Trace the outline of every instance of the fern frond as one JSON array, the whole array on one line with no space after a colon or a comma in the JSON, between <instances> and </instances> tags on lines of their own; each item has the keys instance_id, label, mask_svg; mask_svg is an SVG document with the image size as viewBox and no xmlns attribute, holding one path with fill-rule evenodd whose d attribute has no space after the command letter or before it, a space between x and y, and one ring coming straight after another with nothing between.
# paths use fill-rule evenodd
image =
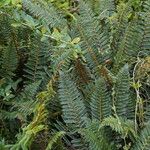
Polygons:
<instances>
[{"instance_id":1,"label":"fern frond","mask_svg":"<svg viewBox=\"0 0 150 150\"><path fill-rule=\"evenodd\" d=\"M0 110L0 118L1 120L5 120L6 119L11 120L15 118L17 118L18 111L17 113L17 111L9 112L4 110Z\"/></svg>"},{"instance_id":2,"label":"fern frond","mask_svg":"<svg viewBox=\"0 0 150 150\"><path fill-rule=\"evenodd\" d=\"M136 58L138 54L141 50L141 48L140 44L142 40L142 25L141 27L142 20L138 18L138 20L136 19L135 18L132 22L128 23L130 24L126 27L124 35L122 40L120 41L118 50L115 56L115 61L114 66L115 70L118 70L120 66L121 67L127 62L132 62L137 59Z\"/></svg>"},{"instance_id":3,"label":"fern frond","mask_svg":"<svg viewBox=\"0 0 150 150\"><path fill-rule=\"evenodd\" d=\"M48 46L50 44L46 43L43 43L38 40L40 39L35 39L37 40L32 43L34 45L31 47L31 51L30 51L27 63L25 65L25 70L24 68L25 73L24 75L26 78L27 79L26 84L29 84L41 80L42 84L45 85L46 85L51 75L50 70L50 54Z\"/></svg>"},{"instance_id":4,"label":"fern frond","mask_svg":"<svg viewBox=\"0 0 150 150\"><path fill-rule=\"evenodd\" d=\"M11 44L2 51L2 56L0 64L1 64L0 71L2 79L4 77L6 78L14 76L14 71L16 70L18 63L18 57L17 52L12 43L8 43Z\"/></svg>"},{"instance_id":5,"label":"fern frond","mask_svg":"<svg viewBox=\"0 0 150 150\"><path fill-rule=\"evenodd\" d=\"M78 32L81 38L82 44L81 46L84 51L85 51L85 55L87 60L88 65L89 63L90 68L94 69L98 67L100 64L102 62L107 59L108 59L110 53L109 38L109 33L104 31L100 28L101 26L98 21L93 12L88 5L88 4L82 1L81 0L79 7L79 9L80 15L78 16L77 25Z\"/></svg>"},{"instance_id":6,"label":"fern frond","mask_svg":"<svg viewBox=\"0 0 150 150\"><path fill-rule=\"evenodd\" d=\"M100 121L102 121L104 118L109 116L110 114L111 116L111 96L109 92L108 93L107 85L106 81L102 78L101 78L95 81L95 90L91 97L91 109L92 119L96 119Z\"/></svg>"},{"instance_id":7,"label":"fern frond","mask_svg":"<svg viewBox=\"0 0 150 150\"><path fill-rule=\"evenodd\" d=\"M66 124L71 125L72 128L76 129L81 127L84 126L84 122L83 118L86 117L86 110L83 102L82 97L76 86L76 85L72 80L70 76L65 73L60 72L59 90L59 96L60 102L62 106L63 118Z\"/></svg>"},{"instance_id":8,"label":"fern frond","mask_svg":"<svg viewBox=\"0 0 150 150\"><path fill-rule=\"evenodd\" d=\"M30 0L23 0L23 7L28 10L29 10L31 14L32 14L36 17L37 17L45 22L46 24L51 26L52 27L64 28L65 25L66 27L66 22L64 18L62 17L64 16L59 13L61 12L58 12L54 6L51 5L53 4L47 3L47 5L44 5L45 8L42 7L42 4L41 6L38 2L38 4Z\"/></svg>"},{"instance_id":9,"label":"fern frond","mask_svg":"<svg viewBox=\"0 0 150 150\"><path fill-rule=\"evenodd\" d=\"M120 43L120 42L124 36L125 31L128 26L129 15L131 14L132 10L130 4L130 2L126 3L121 2L117 7L117 13L114 13L110 19L112 26L113 31L112 35L113 33L112 47L115 52L117 51L115 50L119 50L119 47L118 47Z\"/></svg>"},{"instance_id":10,"label":"fern frond","mask_svg":"<svg viewBox=\"0 0 150 150\"><path fill-rule=\"evenodd\" d=\"M134 112L134 107L132 107L132 103L134 103L130 96L130 82L129 69L127 63L125 66L121 68L121 69L117 75L116 80L116 82L114 86L115 96L115 103L116 111L118 116L126 117L130 117L134 114L131 113ZM128 107L131 106L131 108Z\"/></svg>"},{"instance_id":11,"label":"fern frond","mask_svg":"<svg viewBox=\"0 0 150 150\"><path fill-rule=\"evenodd\" d=\"M11 32L12 32L12 28L10 24L10 17L5 14L1 13L3 14L0 14L0 23L1 21L0 28L0 38L1 36L0 41L0 45L5 45L5 44L10 42Z\"/></svg>"}]
</instances>

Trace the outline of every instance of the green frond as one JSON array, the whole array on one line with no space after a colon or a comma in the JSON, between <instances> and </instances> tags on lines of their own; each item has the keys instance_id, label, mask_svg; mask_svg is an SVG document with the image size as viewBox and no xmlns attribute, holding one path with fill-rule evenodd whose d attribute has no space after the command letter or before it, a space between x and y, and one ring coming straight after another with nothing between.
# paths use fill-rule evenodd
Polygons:
<instances>
[{"instance_id":1,"label":"green frond","mask_svg":"<svg viewBox=\"0 0 150 150\"><path fill-rule=\"evenodd\" d=\"M91 109L92 119L96 119L100 121L102 121L104 118L109 116L110 114L111 116L111 105L112 107L111 102L112 104L111 100L111 96L109 91L108 93L107 85L106 81L102 78L99 78L99 79L95 81L95 90L91 97Z\"/></svg>"},{"instance_id":2,"label":"green frond","mask_svg":"<svg viewBox=\"0 0 150 150\"><path fill-rule=\"evenodd\" d=\"M106 18L110 16L114 13L116 5L115 7L115 1L113 0L88 0L90 1L86 1L91 8L95 13L97 15L101 18L99 19L103 19Z\"/></svg>"},{"instance_id":3,"label":"green frond","mask_svg":"<svg viewBox=\"0 0 150 150\"><path fill-rule=\"evenodd\" d=\"M75 149L86 150L85 142L83 138L82 137L78 137L79 135L77 132L80 128L85 126L85 122L87 117L87 111L85 106L83 97L79 91L76 84L75 83L68 72L60 72L59 90L58 91L59 95L59 99L62 107L62 116L64 121L68 127L69 130L68 133L73 136L71 136L71 143Z\"/></svg>"},{"instance_id":4,"label":"green frond","mask_svg":"<svg viewBox=\"0 0 150 150\"><path fill-rule=\"evenodd\" d=\"M136 14L135 13L134 19L133 17L132 21L127 24L122 37L118 45L118 50L116 54L115 55L115 62L114 66L116 70L121 66L127 62L132 63L130 62L136 61L137 56L141 56L145 54L149 55L150 47L149 43L150 39L150 34L149 23L150 18L148 14L150 13L146 12L142 12L144 13Z\"/></svg>"},{"instance_id":5,"label":"green frond","mask_svg":"<svg viewBox=\"0 0 150 150\"><path fill-rule=\"evenodd\" d=\"M120 119L112 117L112 116L105 118L102 122L100 126L100 128L104 127L105 126L110 126L112 129L113 130L121 134L122 132L123 134L123 127L122 127Z\"/></svg>"},{"instance_id":6,"label":"green frond","mask_svg":"<svg viewBox=\"0 0 150 150\"><path fill-rule=\"evenodd\" d=\"M129 68L127 64L125 66L121 68L121 69L117 75L114 87L115 94L114 99L115 99L114 101L116 109L116 112L118 116L126 117L130 117L134 114L131 113L134 112L134 107L132 107L132 103L133 103L135 102L131 99L130 94L130 83ZM129 107L130 105L131 107L131 108Z\"/></svg>"},{"instance_id":7,"label":"green frond","mask_svg":"<svg viewBox=\"0 0 150 150\"><path fill-rule=\"evenodd\" d=\"M128 26L129 21L128 21L130 16L132 12L132 9L130 5L130 1L129 3L125 3L121 2L117 7L117 13L115 13L110 17L110 21L112 26L111 28L112 28L113 39L111 45L112 43L112 47L115 52L120 49L118 48L120 47L118 47L124 36L125 32L125 31Z\"/></svg>"},{"instance_id":8,"label":"green frond","mask_svg":"<svg viewBox=\"0 0 150 150\"><path fill-rule=\"evenodd\" d=\"M54 6L51 5L53 4L48 3L44 5L44 9L42 6L42 3L40 3L40 4L30 0L23 0L23 7L28 10L29 10L30 13L34 15L33 16L37 17L45 22L46 24L51 26L52 27L64 28L65 25L66 27L66 22L64 18L62 17L64 16L59 13L61 12L58 12Z\"/></svg>"},{"instance_id":9,"label":"green frond","mask_svg":"<svg viewBox=\"0 0 150 150\"><path fill-rule=\"evenodd\" d=\"M142 25L141 27L142 20L138 19L139 20L135 19L134 21L130 22L128 26L126 28L122 41L120 41L119 47L117 52L115 56L115 62L114 66L115 70L118 70L120 66L122 66L127 62L131 63L130 62L132 61L137 59L136 58L138 54L141 50L140 44L142 40Z\"/></svg>"},{"instance_id":10,"label":"green frond","mask_svg":"<svg viewBox=\"0 0 150 150\"><path fill-rule=\"evenodd\" d=\"M66 75L69 73L62 73L61 71L60 75L59 88L59 97L62 108L63 115L63 120L64 120L66 124L70 125L70 127L76 129L80 127L84 126L84 119L82 118L86 117L86 108L85 108L83 100L81 95L79 91L76 86L76 85L71 78L70 75Z\"/></svg>"},{"instance_id":11,"label":"green frond","mask_svg":"<svg viewBox=\"0 0 150 150\"><path fill-rule=\"evenodd\" d=\"M34 82L28 85L26 85L18 97L20 96L21 97L24 99L34 98L36 95L39 89L41 82L42 81L37 81L35 82Z\"/></svg>"},{"instance_id":12,"label":"green frond","mask_svg":"<svg viewBox=\"0 0 150 150\"><path fill-rule=\"evenodd\" d=\"M110 33L105 31L107 30L102 30L100 23L96 17L92 10L86 2L81 1L79 5L79 11L80 15L78 17L76 28L77 28L79 36L81 37L81 41L82 41L81 47L85 52L85 56L87 60L87 62L90 67L90 68L95 69L105 60L109 58L110 54L109 34Z\"/></svg>"},{"instance_id":13,"label":"green frond","mask_svg":"<svg viewBox=\"0 0 150 150\"><path fill-rule=\"evenodd\" d=\"M14 76L14 71L16 70L18 63L18 57L17 52L15 48L12 43L8 43L11 44L7 47L3 49L2 53L2 57L0 61L1 61L0 64L1 64L0 69L0 73L2 78L4 77L8 78Z\"/></svg>"},{"instance_id":14,"label":"green frond","mask_svg":"<svg viewBox=\"0 0 150 150\"><path fill-rule=\"evenodd\" d=\"M18 111L17 113L17 111L9 112L4 110L0 110L0 119L3 120L4 119L5 120L6 119L11 120L15 118L17 118Z\"/></svg>"},{"instance_id":15,"label":"green frond","mask_svg":"<svg viewBox=\"0 0 150 150\"><path fill-rule=\"evenodd\" d=\"M12 28L10 25L10 17L4 14L0 14L0 23L1 21L0 28L0 38L1 36L0 41L0 45L4 46L5 44L10 42L10 40Z\"/></svg>"},{"instance_id":16,"label":"green frond","mask_svg":"<svg viewBox=\"0 0 150 150\"><path fill-rule=\"evenodd\" d=\"M26 84L29 84L41 80L42 84L45 85L46 85L51 75L50 68L50 53L48 45L50 44L46 43L43 43L38 40L40 39L35 39L37 40L32 43L34 45L31 47L31 51L30 51L27 63L26 62L25 67L24 71L25 71L24 77L26 77Z\"/></svg>"}]
</instances>

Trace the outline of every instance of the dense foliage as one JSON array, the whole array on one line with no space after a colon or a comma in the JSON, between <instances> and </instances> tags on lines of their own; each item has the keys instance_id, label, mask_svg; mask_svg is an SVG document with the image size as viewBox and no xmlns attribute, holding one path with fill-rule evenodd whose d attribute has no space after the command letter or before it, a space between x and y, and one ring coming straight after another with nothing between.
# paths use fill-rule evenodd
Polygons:
<instances>
[{"instance_id":1,"label":"dense foliage","mask_svg":"<svg viewBox=\"0 0 150 150\"><path fill-rule=\"evenodd\" d=\"M1 0L0 3L0 149L3 150L110 150L150 150L150 0Z\"/></svg>"}]
</instances>

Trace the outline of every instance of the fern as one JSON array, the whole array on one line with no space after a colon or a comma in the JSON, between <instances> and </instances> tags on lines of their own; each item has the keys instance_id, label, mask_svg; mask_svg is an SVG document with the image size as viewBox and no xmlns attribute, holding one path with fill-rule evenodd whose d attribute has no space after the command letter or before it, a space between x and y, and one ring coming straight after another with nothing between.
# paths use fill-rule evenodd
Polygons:
<instances>
[{"instance_id":1,"label":"fern","mask_svg":"<svg viewBox=\"0 0 150 150\"><path fill-rule=\"evenodd\" d=\"M110 114L111 116L111 98L110 93L109 93L106 85L106 81L102 78L101 78L95 81L95 90L93 94L92 93L91 102L91 107L92 119L99 119L97 120L102 121L104 118L109 116Z\"/></svg>"},{"instance_id":2,"label":"fern","mask_svg":"<svg viewBox=\"0 0 150 150\"><path fill-rule=\"evenodd\" d=\"M69 126L70 124L72 129L74 126L74 129L84 126L84 122L83 117L86 117L86 110L83 102L82 97L75 84L72 80L70 76L66 74L61 72L60 74L59 89L59 96L62 107L63 117L64 120Z\"/></svg>"},{"instance_id":3,"label":"fern","mask_svg":"<svg viewBox=\"0 0 150 150\"><path fill-rule=\"evenodd\" d=\"M87 113L82 96L78 89L77 89L76 85L73 81L70 76L65 73L61 72L60 74L59 89L59 97L62 108L62 116L64 121L67 125L71 132L69 133L74 134L72 133L77 134L77 128L78 129L85 126L85 121L87 117ZM76 138L79 136L77 135L71 141L71 142L75 148L83 150L85 150L85 142L82 138Z\"/></svg>"},{"instance_id":4,"label":"fern","mask_svg":"<svg viewBox=\"0 0 150 150\"><path fill-rule=\"evenodd\" d=\"M141 12L134 15L132 20L130 23L126 23L126 27L124 27L123 35L118 45L118 51L115 57L115 67L121 66L122 65L128 61L128 62L132 62L134 58L135 61L138 54L139 55L140 53L140 56L144 54L145 53L149 54L149 43L148 45L149 37L149 22L148 11L145 10L147 10L149 6L148 5L148 1L144 3L145 12ZM131 11L130 13L132 14Z\"/></svg>"},{"instance_id":5,"label":"fern","mask_svg":"<svg viewBox=\"0 0 150 150\"><path fill-rule=\"evenodd\" d=\"M16 70L18 63L18 57L17 52L15 48L11 42L10 45L3 50L2 54L2 58L0 63L1 65L0 71L2 79L4 77L8 78L14 76L14 71Z\"/></svg>"},{"instance_id":6,"label":"fern","mask_svg":"<svg viewBox=\"0 0 150 150\"><path fill-rule=\"evenodd\" d=\"M120 41L119 49L115 57L115 62L114 66L115 70L118 70L120 66L123 66L127 61L129 62L133 61L133 58L135 61L138 54L141 50L140 48L140 44L142 39L142 28L141 23L143 22L139 19L134 19L134 21L130 22L125 31L124 36L121 42ZM134 40L133 38L134 36Z\"/></svg>"},{"instance_id":7,"label":"fern","mask_svg":"<svg viewBox=\"0 0 150 150\"><path fill-rule=\"evenodd\" d=\"M112 26L112 31L111 29L113 36L113 37L111 45L114 51L116 52L118 50L120 42L124 36L126 28L128 27L128 22L130 14L131 16L132 11L131 7L130 2L126 3L126 4L122 2L117 6L117 13L114 13L110 19Z\"/></svg>"},{"instance_id":8,"label":"fern","mask_svg":"<svg viewBox=\"0 0 150 150\"><path fill-rule=\"evenodd\" d=\"M149 78L150 30L150 12L150 0L77 0L65 0L58 2L55 0L21 0L1 0L0 5L0 76L0 115L1 136L5 141L0 142L1 149L19 150L36 149L55 149L94 150L118 150L122 149L126 150L133 149L142 150L150 149L149 134L149 118L150 106L149 101L150 97ZM132 86L135 90L130 87L130 82L132 78L135 80ZM15 143L10 145L8 143ZM47 84L47 89L45 90Z\"/></svg>"},{"instance_id":9,"label":"fern","mask_svg":"<svg viewBox=\"0 0 150 150\"><path fill-rule=\"evenodd\" d=\"M126 64L119 72L117 75L116 80L116 82L114 86L115 96L115 103L116 111L118 116L126 117L130 117L130 115L133 115L134 108L132 107L132 103L134 103L130 97L130 78L129 74L128 65ZM131 107L131 108L129 107L130 105Z\"/></svg>"},{"instance_id":10,"label":"fern","mask_svg":"<svg viewBox=\"0 0 150 150\"><path fill-rule=\"evenodd\" d=\"M100 64L102 62L108 58L109 56L110 51L109 42L109 33L107 33L104 31L100 29L100 25L95 16L93 12L90 8L86 3L81 1L79 6L80 10L80 16L78 16L77 26L78 32L82 39L81 40L83 41L81 46L84 51L85 51L85 55L87 60L88 65L89 63L90 68L96 69ZM89 15L86 15L87 14Z\"/></svg>"},{"instance_id":11,"label":"fern","mask_svg":"<svg viewBox=\"0 0 150 150\"><path fill-rule=\"evenodd\" d=\"M44 5L46 9L42 8L41 2L40 4L29 0L23 0L23 7L30 11L30 13L42 20L48 25L49 25L52 27L64 28L62 27L66 26L66 22L62 15L58 12L54 6L51 5L53 4L48 3Z\"/></svg>"},{"instance_id":12,"label":"fern","mask_svg":"<svg viewBox=\"0 0 150 150\"><path fill-rule=\"evenodd\" d=\"M149 14L150 13L144 15L143 29L143 33L142 35L143 37L141 43L141 50L143 51L147 51L147 53L150 49L149 40L150 42L149 34L150 36L150 28L149 30L150 20Z\"/></svg>"},{"instance_id":13,"label":"fern","mask_svg":"<svg viewBox=\"0 0 150 150\"><path fill-rule=\"evenodd\" d=\"M5 44L10 42L10 40L12 28L10 24L10 17L4 13L2 11L0 14L0 23L1 21L0 30L0 38L1 36L0 41L0 45L4 46Z\"/></svg>"},{"instance_id":14,"label":"fern","mask_svg":"<svg viewBox=\"0 0 150 150\"><path fill-rule=\"evenodd\" d=\"M42 84L45 85L46 85L51 75L50 70L50 58L49 60L50 54L48 46L48 43L43 43L38 40L40 39L38 39L31 44L33 44L31 48L31 50L29 54L28 60L26 64L26 68L24 69L25 73L25 75L24 75L28 80L25 82L29 84L30 83L36 82L40 80L41 80Z\"/></svg>"}]
</instances>

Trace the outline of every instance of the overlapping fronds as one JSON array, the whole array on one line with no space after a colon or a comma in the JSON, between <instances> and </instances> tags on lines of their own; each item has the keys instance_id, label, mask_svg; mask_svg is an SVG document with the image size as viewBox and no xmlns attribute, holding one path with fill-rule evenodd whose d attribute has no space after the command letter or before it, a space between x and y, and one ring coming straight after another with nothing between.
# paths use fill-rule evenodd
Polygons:
<instances>
[{"instance_id":1,"label":"overlapping fronds","mask_svg":"<svg viewBox=\"0 0 150 150\"><path fill-rule=\"evenodd\" d=\"M50 149L90 150L150 150L150 127L149 123L150 115L150 50L150 0L55 0L0 0L0 79L0 110L0 149L20 150L37 149L52 150ZM47 84L47 90L44 90Z\"/></svg>"}]
</instances>

